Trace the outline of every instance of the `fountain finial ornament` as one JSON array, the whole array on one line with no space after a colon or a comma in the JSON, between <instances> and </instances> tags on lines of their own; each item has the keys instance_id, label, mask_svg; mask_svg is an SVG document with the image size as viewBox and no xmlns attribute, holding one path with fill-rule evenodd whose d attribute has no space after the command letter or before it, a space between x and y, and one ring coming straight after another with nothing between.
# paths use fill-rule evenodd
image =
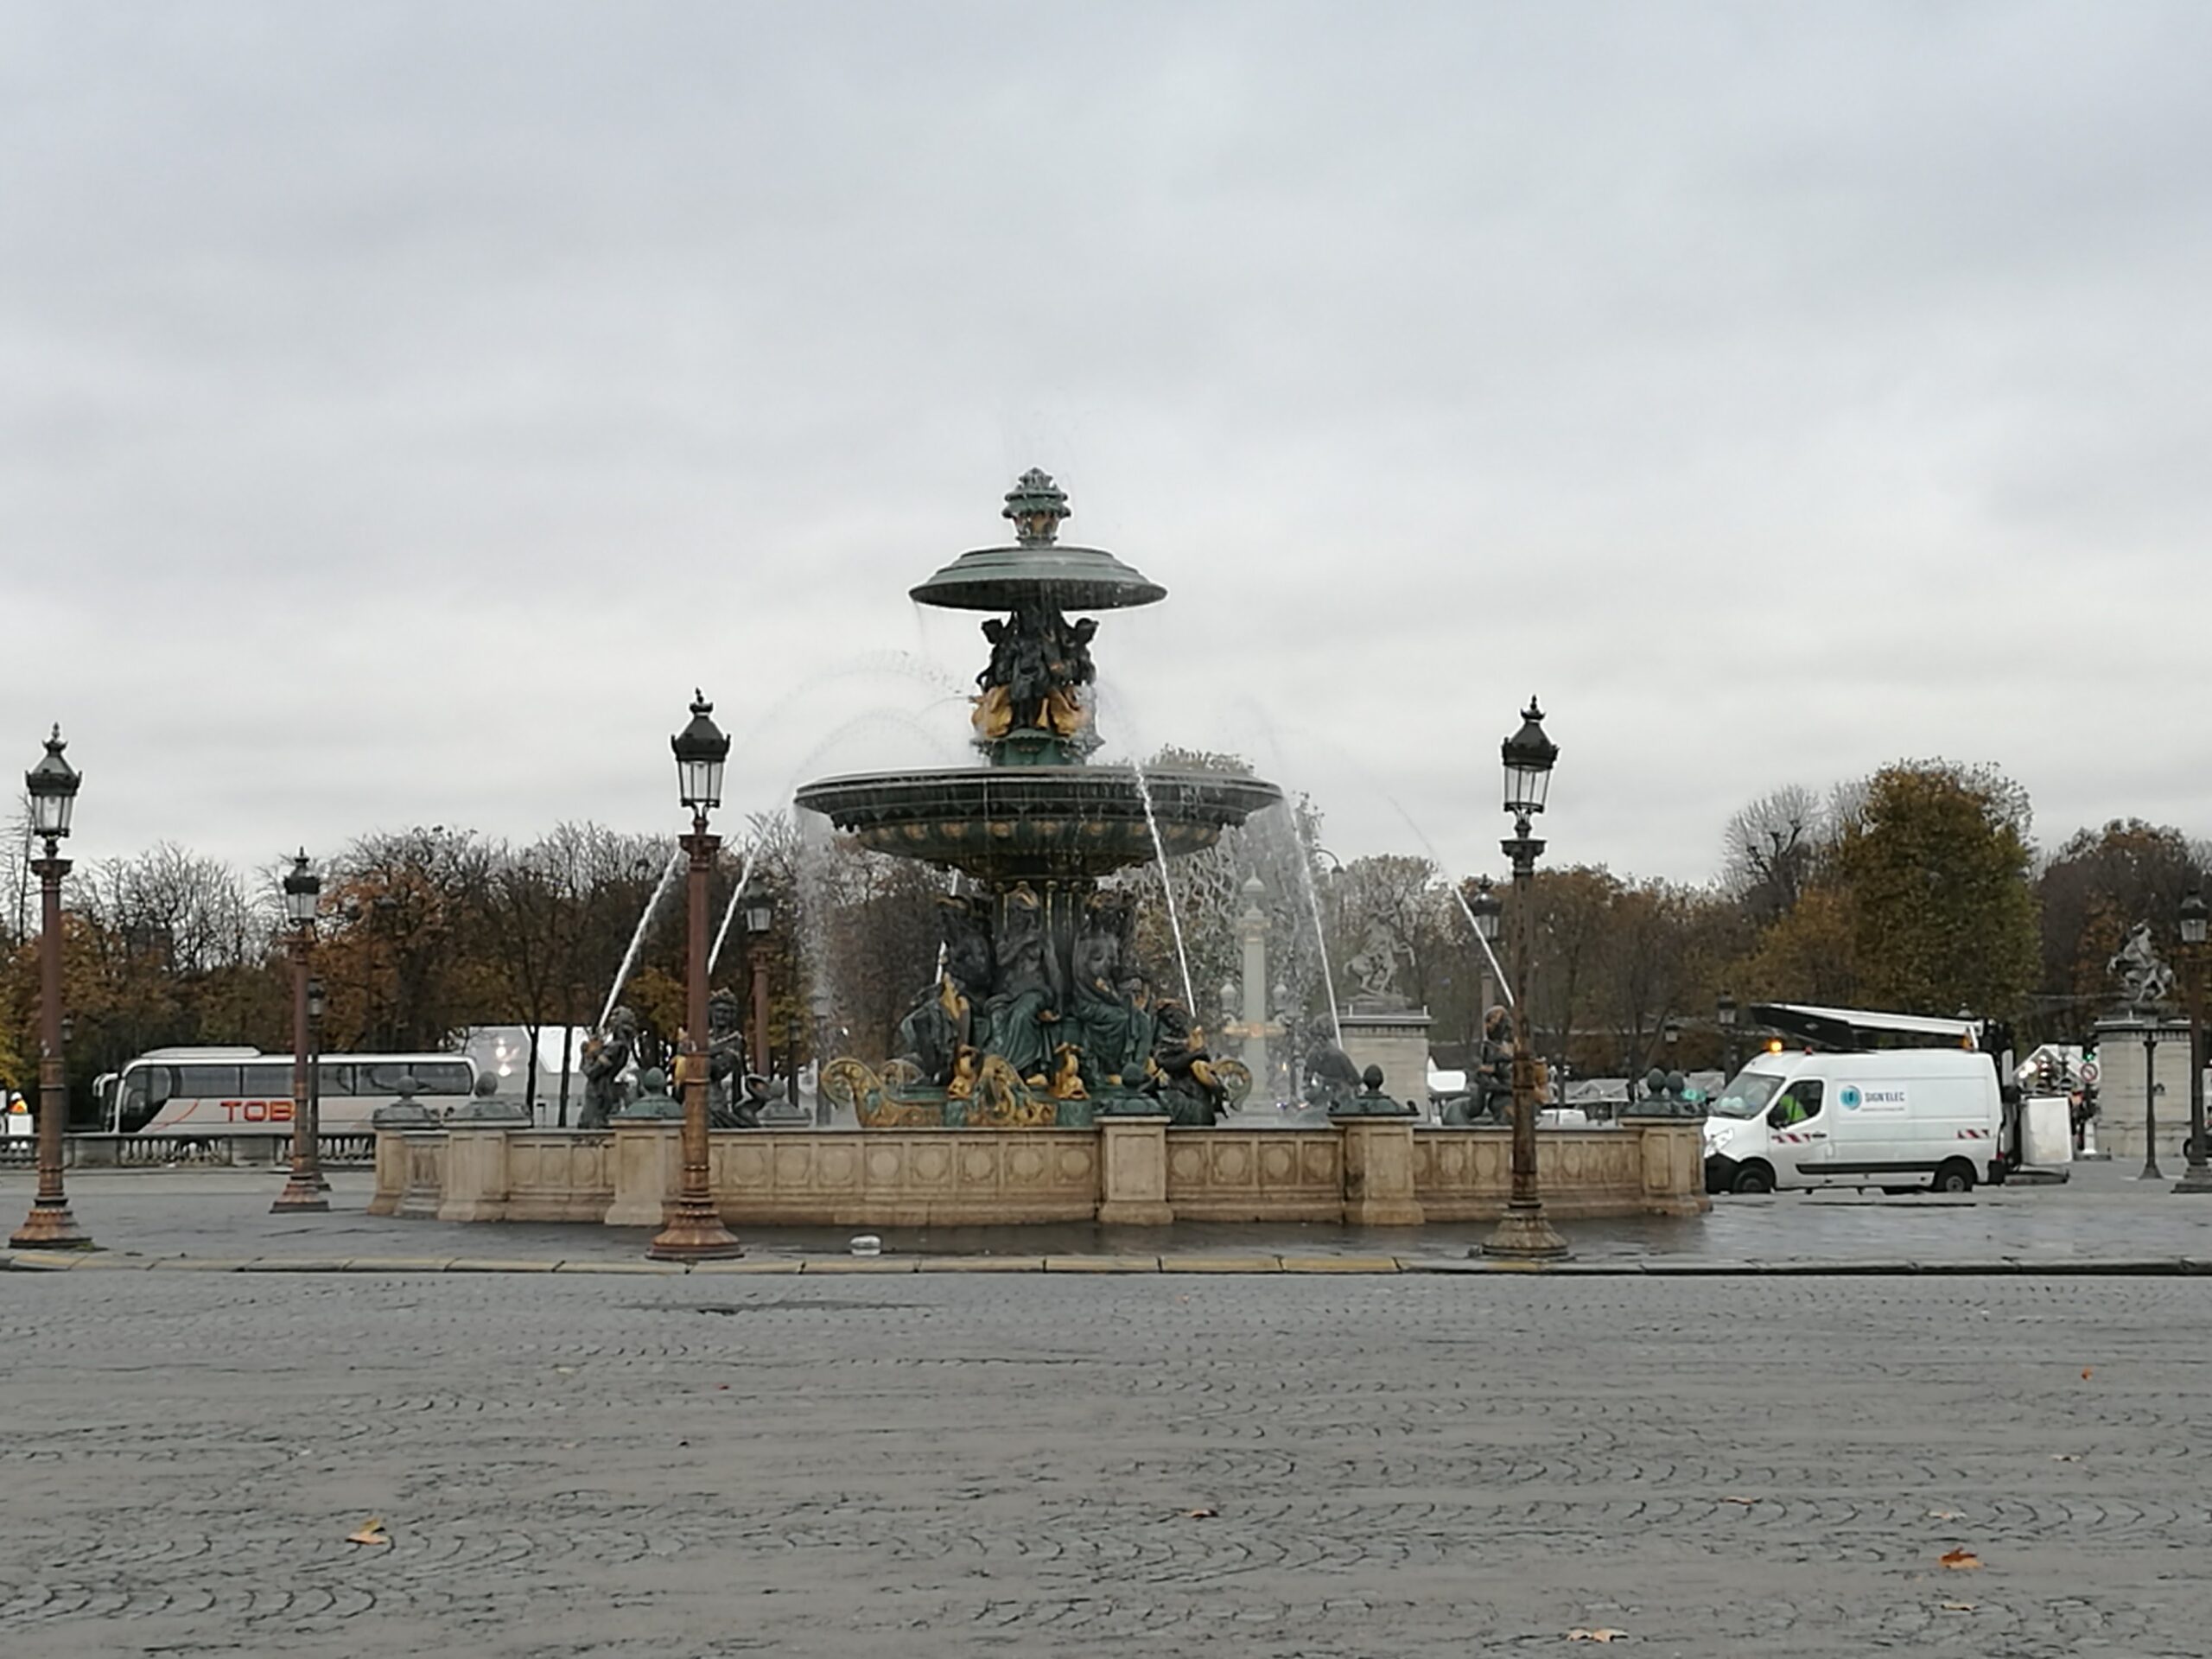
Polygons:
<instances>
[{"instance_id":1,"label":"fountain finial ornament","mask_svg":"<svg viewBox=\"0 0 2212 1659\"><path fill-rule=\"evenodd\" d=\"M1019 543L1026 547L1048 546L1056 543L1058 522L1071 516L1067 495L1042 468L1031 467L1020 476L1014 489L1007 493L1002 515L1015 524Z\"/></svg>"}]
</instances>

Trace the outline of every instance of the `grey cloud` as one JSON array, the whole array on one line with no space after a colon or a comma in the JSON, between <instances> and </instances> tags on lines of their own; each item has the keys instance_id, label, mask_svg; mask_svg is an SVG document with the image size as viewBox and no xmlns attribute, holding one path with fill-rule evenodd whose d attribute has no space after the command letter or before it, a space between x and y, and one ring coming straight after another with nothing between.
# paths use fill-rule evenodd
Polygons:
<instances>
[{"instance_id":1,"label":"grey cloud","mask_svg":"<svg viewBox=\"0 0 2212 1659\"><path fill-rule=\"evenodd\" d=\"M2044 836L2125 811L2212 829L2205 667L2183 629L2203 608L2208 416L2208 16L2196 6L792 6L463 4L345 7L16 5L0 16L0 606L13 621L20 743L57 713L79 737L86 852L170 836L238 857L415 818L524 835L563 816L666 822L665 736L698 679L733 713L741 804L765 806L796 772L935 759L960 739L960 708L887 655L915 652L957 683L976 665L964 623L912 616L903 590L957 550L995 537L998 492L1034 461L1070 485L1079 537L1116 547L1172 589L1167 607L1109 621L1099 645L1126 743L1238 747L1325 807L1339 851L1407 844L1408 815L1456 869L1495 863L1494 747L1535 688L1564 747L1554 854L1694 879L1712 870L1726 813L1765 788L1936 752L1999 760L2033 789Z\"/></svg>"}]
</instances>

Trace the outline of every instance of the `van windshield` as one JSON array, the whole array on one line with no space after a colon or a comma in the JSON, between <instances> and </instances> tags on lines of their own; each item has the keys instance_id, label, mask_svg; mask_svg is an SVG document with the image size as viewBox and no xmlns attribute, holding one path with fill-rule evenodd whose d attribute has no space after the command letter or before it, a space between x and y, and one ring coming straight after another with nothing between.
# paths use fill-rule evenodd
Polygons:
<instances>
[{"instance_id":1,"label":"van windshield","mask_svg":"<svg viewBox=\"0 0 2212 1659\"><path fill-rule=\"evenodd\" d=\"M1740 1073L1707 1108L1709 1115L1736 1119L1750 1119L1760 1114L1784 1081L1779 1076L1747 1071Z\"/></svg>"}]
</instances>

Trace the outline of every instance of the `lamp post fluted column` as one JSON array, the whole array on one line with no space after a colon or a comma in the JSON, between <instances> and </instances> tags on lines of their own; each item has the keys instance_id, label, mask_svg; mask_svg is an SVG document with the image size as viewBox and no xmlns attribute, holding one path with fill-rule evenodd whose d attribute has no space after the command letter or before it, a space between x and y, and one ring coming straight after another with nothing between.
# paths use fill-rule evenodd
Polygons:
<instances>
[{"instance_id":1,"label":"lamp post fluted column","mask_svg":"<svg viewBox=\"0 0 2212 1659\"><path fill-rule=\"evenodd\" d=\"M292 1163L286 1185L270 1207L272 1213L327 1212L329 1207L320 1168L319 1128L315 1107L309 984L315 921L321 885L302 849L283 884L288 917L294 927L289 950L292 973L294 1058Z\"/></svg>"},{"instance_id":2,"label":"lamp post fluted column","mask_svg":"<svg viewBox=\"0 0 2212 1659\"><path fill-rule=\"evenodd\" d=\"M1539 1191L1535 1057L1528 1020L1528 982L1533 937L1533 880L1535 861L1546 844L1531 835L1534 815L1543 810L1550 772L1559 751L1541 730L1541 711L1532 697L1522 728L1502 746L1506 777L1506 810L1514 816L1516 834L1500 845L1511 861L1514 918L1511 1185L1506 1214L1479 1250L1485 1255L1525 1260L1554 1259L1567 1255L1567 1244L1548 1221Z\"/></svg>"},{"instance_id":3,"label":"lamp post fluted column","mask_svg":"<svg viewBox=\"0 0 2212 1659\"><path fill-rule=\"evenodd\" d=\"M94 1241L78 1226L67 1200L63 1173L67 1105L62 977L62 880L73 866L60 855L60 841L68 834L75 793L82 778L63 759L64 744L57 725L46 744L46 755L26 776L34 831L43 842L43 856L31 864L41 888L41 1042L35 1132L36 1187L30 1211L9 1243L15 1249L89 1249Z\"/></svg>"},{"instance_id":4,"label":"lamp post fluted column","mask_svg":"<svg viewBox=\"0 0 2212 1659\"><path fill-rule=\"evenodd\" d=\"M2206 1105L2203 1084L2204 1049L2202 997L2209 909L2201 893L2192 892L2184 898L2180 909L2180 930L2186 1016L2189 1023L2188 1051L2190 1130L2184 1173L2173 1190L2179 1193L2212 1193L2212 1165L2208 1164L2206 1145Z\"/></svg>"},{"instance_id":5,"label":"lamp post fluted column","mask_svg":"<svg viewBox=\"0 0 2212 1659\"><path fill-rule=\"evenodd\" d=\"M2149 1021L2144 1030L2145 1105L2145 1164L2139 1179L2163 1179L2156 1154L2158 1084L2156 1061L2160 1014L2155 1007L2146 1016Z\"/></svg>"},{"instance_id":6,"label":"lamp post fluted column","mask_svg":"<svg viewBox=\"0 0 2212 1659\"><path fill-rule=\"evenodd\" d=\"M653 1259L691 1262L741 1255L740 1242L724 1227L712 1192L708 1116L709 1065L706 1049L709 930L708 882L721 839L709 832L707 811L719 802L721 772L730 743L709 718L712 705L695 696L690 723L673 741L685 804L693 810L692 832L681 842L688 857L688 901L686 1029L677 1067L683 1103L678 1196L666 1209L663 1227L646 1251Z\"/></svg>"}]
</instances>

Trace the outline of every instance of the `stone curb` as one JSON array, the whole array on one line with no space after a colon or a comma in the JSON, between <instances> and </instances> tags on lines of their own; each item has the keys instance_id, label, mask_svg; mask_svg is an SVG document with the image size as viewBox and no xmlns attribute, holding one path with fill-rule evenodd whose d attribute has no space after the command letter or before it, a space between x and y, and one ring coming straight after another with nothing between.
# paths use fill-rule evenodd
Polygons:
<instances>
[{"instance_id":1,"label":"stone curb","mask_svg":"<svg viewBox=\"0 0 2212 1659\"><path fill-rule=\"evenodd\" d=\"M512 1258L264 1256L232 1258L151 1257L104 1250L87 1252L0 1251L0 1271L183 1271L266 1274L531 1274L642 1275L945 1274L1414 1274L1465 1275L1513 1274L1574 1277L1681 1277L1684 1278L2028 1275L2076 1277L2212 1275L2212 1257L2094 1257L1741 1261L1660 1256L1529 1263L1464 1257L1205 1255L764 1257L692 1264L643 1261Z\"/></svg>"}]
</instances>

